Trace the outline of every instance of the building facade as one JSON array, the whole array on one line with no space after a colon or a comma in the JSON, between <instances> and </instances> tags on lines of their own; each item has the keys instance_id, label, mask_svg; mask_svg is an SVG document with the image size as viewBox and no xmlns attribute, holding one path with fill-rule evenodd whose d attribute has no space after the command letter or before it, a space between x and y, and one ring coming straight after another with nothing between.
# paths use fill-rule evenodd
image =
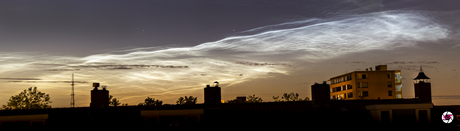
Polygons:
<instances>
[{"instance_id":1,"label":"building facade","mask_svg":"<svg viewBox=\"0 0 460 131\"><path fill-rule=\"evenodd\" d=\"M402 78L400 70L387 70L387 65L379 65L375 67L375 70L370 69L366 69L366 71L355 71L351 72L341 75L333 77L329 79L330 83L330 87L331 93L330 95L331 99L340 100L348 100L371 99L397 99L402 98Z\"/></svg>"}]
</instances>

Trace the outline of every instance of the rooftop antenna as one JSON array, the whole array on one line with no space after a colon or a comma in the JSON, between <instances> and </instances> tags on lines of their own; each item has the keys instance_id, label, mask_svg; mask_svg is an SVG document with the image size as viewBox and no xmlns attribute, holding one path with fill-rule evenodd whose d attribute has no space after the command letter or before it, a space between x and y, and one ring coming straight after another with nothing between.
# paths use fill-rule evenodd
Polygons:
<instances>
[{"instance_id":1,"label":"rooftop antenna","mask_svg":"<svg viewBox=\"0 0 460 131\"><path fill-rule=\"evenodd\" d=\"M214 83L214 87L218 87L219 86L219 82L215 81Z\"/></svg>"},{"instance_id":2,"label":"rooftop antenna","mask_svg":"<svg viewBox=\"0 0 460 131\"><path fill-rule=\"evenodd\" d=\"M72 85L71 83L72 87L71 100L70 104L73 109L75 107L75 103L74 94L75 96L74 91L74 84L75 86L74 81L74 75L72 72Z\"/></svg>"}]
</instances>

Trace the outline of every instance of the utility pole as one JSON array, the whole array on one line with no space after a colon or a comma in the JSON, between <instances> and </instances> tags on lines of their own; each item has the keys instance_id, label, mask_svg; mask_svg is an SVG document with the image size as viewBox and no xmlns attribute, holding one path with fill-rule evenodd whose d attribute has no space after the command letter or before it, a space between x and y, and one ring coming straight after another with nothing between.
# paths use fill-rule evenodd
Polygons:
<instances>
[{"instance_id":1,"label":"utility pole","mask_svg":"<svg viewBox=\"0 0 460 131\"><path fill-rule=\"evenodd\" d=\"M74 75L72 72L72 85L71 83L72 87L71 100L70 104L73 109L75 107L75 103L74 94L75 96L74 91L74 84L75 86L74 81Z\"/></svg>"}]
</instances>

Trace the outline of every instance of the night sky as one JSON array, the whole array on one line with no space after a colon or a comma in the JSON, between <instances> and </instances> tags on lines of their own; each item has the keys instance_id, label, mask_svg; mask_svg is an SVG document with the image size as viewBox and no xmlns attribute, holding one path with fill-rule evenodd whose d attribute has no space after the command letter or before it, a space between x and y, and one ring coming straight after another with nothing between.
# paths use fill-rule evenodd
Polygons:
<instances>
[{"instance_id":1,"label":"night sky","mask_svg":"<svg viewBox=\"0 0 460 131\"><path fill-rule=\"evenodd\" d=\"M87 0L72 1L68 0L1 0L0 5L0 105L5 105L9 98L27 88L36 86L41 91L51 95L52 107L70 107L71 86L69 82L73 72L75 76L75 98L76 106L89 106L91 83L96 82L106 85L111 94L121 102L136 105L148 97L159 99L166 104L174 104L180 96L198 96L198 104L203 102L203 87L215 81L219 81L222 88L222 100L229 100L254 94L261 97L265 101L273 101L272 97L292 92L299 93L302 98L311 97L310 86L316 82L320 83L335 76L384 64L388 65L388 70L401 70L403 78L403 98L414 98L413 78L417 75L421 65L426 75L431 78L433 101L434 105L460 105L460 88L456 82L460 80L460 58L460 1L444 0L291 0L284 1L270 0L131 0L127 1Z\"/></svg>"}]
</instances>

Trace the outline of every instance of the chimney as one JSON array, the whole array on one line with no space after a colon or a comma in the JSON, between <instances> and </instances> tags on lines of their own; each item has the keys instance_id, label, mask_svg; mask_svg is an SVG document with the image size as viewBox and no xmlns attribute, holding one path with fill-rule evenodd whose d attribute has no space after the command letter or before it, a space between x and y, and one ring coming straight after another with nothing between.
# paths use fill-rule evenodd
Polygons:
<instances>
[{"instance_id":1,"label":"chimney","mask_svg":"<svg viewBox=\"0 0 460 131\"><path fill-rule=\"evenodd\" d=\"M372 67L370 67L370 71L372 71Z\"/></svg>"},{"instance_id":2,"label":"chimney","mask_svg":"<svg viewBox=\"0 0 460 131\"><path fill-rule=\"evenodd\" d=\"M217 81L213 83L216 83L214 87L210 87L208 84L204 90L204 104L206 108L219 108L221 104L221 89L218 85L218 83Z\"/></svg>"},{"instance_id":3,"label":"chimney","mask_svg":"<svg viewBox=\"0 0 460 131\"><path fill-rule=\"evenodd\" d=\"M386 71L387 69L387 65L379 65L375 67L375 70L378 71Z\"/></svg>"},{"instance_id":4,"label":"chimney","mask_svg":"<svg viewBox=\"0 0 460 131\"><path fill-rule=\"evenodd\" d=\"M90 108L93 109L98 110L102 109L106 109L109 105L109 91L104 88L103 90L98 90L99 84L100 83L93 83L93 85L94 89L91 92L91 99Z\"/></svg>"}]
</instances>

